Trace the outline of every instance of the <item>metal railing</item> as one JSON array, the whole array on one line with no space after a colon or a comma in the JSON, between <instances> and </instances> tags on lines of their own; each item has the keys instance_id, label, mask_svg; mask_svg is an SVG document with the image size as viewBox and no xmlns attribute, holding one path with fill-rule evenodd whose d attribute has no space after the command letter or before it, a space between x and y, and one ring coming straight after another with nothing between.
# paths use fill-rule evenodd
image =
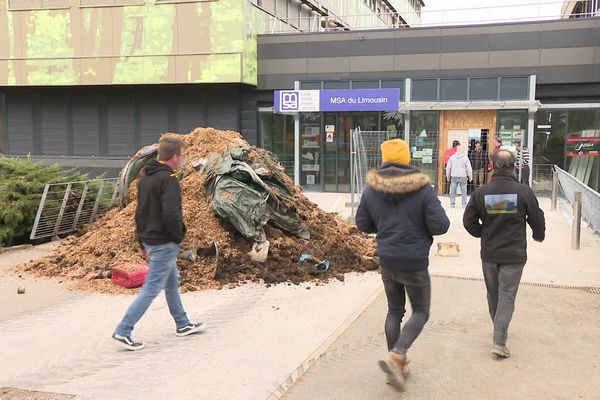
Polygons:
<instances>
[{"instance_id":1,"label":"metal railing","mask_svg":"<svg viewBox=\"0 0 600 400\"><path fill-rule=\"evenodd\" d=\"M31 240L51 237L56 239L61 235L76 232L86 224L94 222L97 217L105 212L116 203L118 191L116 178L111 179L97 179L84 181L63 183L47 184L44 189L30 237Z\"/></svg>"},{"instance_id":2,"label":"metal railing","mask_svg":"<svg viewBox=\"0 0 600 400\"><path fill-rule=\"evenodd\" d=\"M556 19L593 17L598 15L598 11L591 11L595 6L589 7L580 13L576 10L570 11L563 8L564 1L556 0L549 0L540 2L525 1L521 4L435 9L424 8L418 12L413 9L405 9L394 12L379 12L374 11L370 13L345 15L337 15L329 11L329 15L315 15L303 17L282 18L267 11L263 14L256 16L259 20L256 26L262 26L264 31L258 33L283 33L316 32L347 30L364 30L394 28L432 27L497 23L553 20ZM596 0L582 0L592 5Z\"/></svg>"},{"instance_id":3,"label":"metal railing","mask_svg":"<svg viewBox=\"0 0 600 400\"><path fill-rule=\"evenodd\" d=\"M583 218L591 227L594 231L600 233L600 194L588 186L572 175L555 165L554 169L557 173L561 191L565 197L571 204L575 203L577 191L581 193L581 214Z\"/></svg>"},{"instance_id":4,"label":"metal railing","mask_svg":"<svg viewBox=\"0 0 600 400\"><path fill-rule=\"evenodd\" d=\"M382 142L392 139L398 138L399 132L387 131L361 131L359 128L351 131L350 155L351 171L351 201L350 205L351 211L351 216L353 217L360 201L361 195L365 187L366 176L369 170L378 168L381 164L381 152L380 147Z\"/></svg>"}]
</instances>

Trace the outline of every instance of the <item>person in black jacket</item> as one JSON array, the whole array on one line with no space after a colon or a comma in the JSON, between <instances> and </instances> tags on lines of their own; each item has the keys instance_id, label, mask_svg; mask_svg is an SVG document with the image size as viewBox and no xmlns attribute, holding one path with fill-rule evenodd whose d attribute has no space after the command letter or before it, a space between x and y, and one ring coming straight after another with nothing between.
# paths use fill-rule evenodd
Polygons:
<instances>
[{"instance_id":1,"label":"person in black jacket","mask_svg":"<svg viewBox=\"0 0 600 400\"><path fill-rule=\"evenodd\" d=\"M403 140L396 139L385 142L381 145L383 164L379 170L369 172L367 176L367 186L362 195L356 218L356 226L363 232L377 234L377 251L380 263L380 269L388 303L388 310L385 327L388 350L388 361L380 361L380 366L388 376L389 383L401 390L405 380L406 353L421 332L429 317L431 290L428 269L428 257L434 236L446 233L450 224L449 220L433 188L429 177L409 165L410 159L409 148ZM411 316L401 331L401 324L405 311L406 294L408 294L413 311Z\"/></svg>"},{"instance_id":2,"label":"person in black jacket","mask_svg":"<svg viewBox=\"0 0 600 400\"><path fill-rule=\"evenodd\" d=\"M132 351L144 349L143 343L137 342L131 337L134 326L144 314L156 296L164 289L169 310L176 323L176 336L185 336L201 331L203 327L202 323L190 322L183 307L179 291L180 276L176 262L186 230L183 218L181 200L181 190L176 172L185 164L184 142L173 138L163 138L159 143L158 160L151 160L143 169L138 186L138 203L135 216L137 236L141 246L142 255L149 260L149 270L144 284L136 300L132 303L112 337L121 346Z\"/></svg>"},{"instance_id":3,"label":"person in black jacket","mask_svg":"<svg viewBox=\"0 0 600 400\"><path fill-rule=\"evenodd\" d=\"M512 153L506 150L499 150L494 156L494 172L490 183L477 189L473 194L463 216L464 227L473 236L481 239L481 255L483 271L487 292L489 311L494 327L492 354L504 358L510 357L510 351L506 346L508 328L515 308L515 301L524 266L527 260L526 222L533 230L533 239L541 243L545 237L545 222L544 215L531 188L518 182L514 172L515 158Z\"/></svg>"}]
</instances>

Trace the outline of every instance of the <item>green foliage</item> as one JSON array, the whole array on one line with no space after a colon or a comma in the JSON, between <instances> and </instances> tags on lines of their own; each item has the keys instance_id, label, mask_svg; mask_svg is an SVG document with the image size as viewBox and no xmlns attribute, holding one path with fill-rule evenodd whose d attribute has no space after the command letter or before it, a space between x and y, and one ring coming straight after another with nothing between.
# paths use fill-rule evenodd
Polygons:
<instances>
[{"instance_id":1,"label":"green foliage","mask_svg":"<svg viewBox=\"0 0 600 400\"><path fill-rule=\"evenodd\" d=\"M24 159L14 159L0 156L0 247L11 245L15 239L24 236L31 231L44 187L48 183L54 183L75 181L87 179L87 176L73 171L66 171L57 165L47 166Z\"/></svg>"}]
</instances>

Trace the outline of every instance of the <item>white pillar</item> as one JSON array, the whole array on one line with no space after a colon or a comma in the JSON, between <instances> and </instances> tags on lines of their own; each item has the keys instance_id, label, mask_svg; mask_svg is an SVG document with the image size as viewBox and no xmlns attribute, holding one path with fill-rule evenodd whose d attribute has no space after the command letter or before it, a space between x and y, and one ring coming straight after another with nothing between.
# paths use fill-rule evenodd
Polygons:
<instances>
[{"instance_id":1,"label":"white pillar","mask_svg":"<svg viewBox=\"0 0 600 400\"><path fill-rule=\"evenodd\" d=\"M294 181L295 185L300 185L300 164L301 160L300 145L300 114L295 112L294 117L294 155L295 153L294 162ZM294 86L294 90L300 90L300 82L295 80Z\"/></svg>"},{"instance_id":2,"label":"white pillar","mask_svg":"<svg viewBox=\"0 0 600 400\"><path fill-rule=\"evenodd\" d=\"M535 127L534 120L536 108L530 108L528 114L528 131L527 139L528 137L527 148L529 153L530 159L530 163L529 186L532 187L533 180L534 164L533 162L534 158L534 131ZM529 99L531 103L535 103L536 91L536 75L530 75L529 84Z\"/></svg>"},{"instance_id":3,"label":"white pillar","mask_svg":"<svg viewBox=\"0 0 600 400\"><path fill-rule=\"evenodd\" d=\"M412 83L410 78L405 79L404 92L404 101L406 105L411 103L411 93L412 92L411 83ZM404 139L410 147L410 111L407 111L405 115L405 125L404 123L405 130L404 135Z\"/></svg>"}]
</instances>

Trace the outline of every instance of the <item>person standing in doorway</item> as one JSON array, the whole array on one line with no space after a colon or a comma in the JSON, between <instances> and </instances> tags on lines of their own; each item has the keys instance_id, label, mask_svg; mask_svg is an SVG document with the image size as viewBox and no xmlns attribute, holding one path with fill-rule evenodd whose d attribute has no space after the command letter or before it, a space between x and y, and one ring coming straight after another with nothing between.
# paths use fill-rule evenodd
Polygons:
<instances>
[{"instance_id":1,"label":"person standing in doorway","mask_svg":"<svg viewBox=\"0 0 600 400\"><path fill-rule=\"evenodd\" d=\"M446 169L446 173L447 179L450 183L450 204L453 209L455 205L457 186L460 185L461 191L462 207L466 206L467 202L467 183L473 179L473 172L471 164L468 158L461 150L460 144L458 144L456 153L449 159Z\"/></svg>"},{"instance_id":2,"label":"person standing in doorway","mask_svg":"<svg viewBox=\"0 0 600 400\"><path fill-rule=\"evenodd\" d=\"M457 148L460 144L459 140L454 140L452 143L452 147L446 150L444 154L444 171L445 173L445 169L448 164L449 160L452 156L456 154L457 150ZM448 194L449 192L449 186L447 182L448 181L450 181L446 179L444 181L444 194Z\"/></svg>"},{"instance_id":3,"label":"person standing in doorway","mask_svg":"<svg viewBox=\"0 0 600 400\"><path fill-rule=\"evenodd\" d=\"M471 152L470 156L470 160L473 172L473 190L481 186L485 183L485 176L486 168L488 161L488 156L484 151L481 142L477 141L475 144L475 149Z\"/></svg>"},{"instance_id":4,"label":"person standing in doorway","mask_svg":"<svg viewBox=\"0 0 600 400\"><path fill-rule=\"evenodd\" d=\"M382 360L378 363L388 378L388 383L399 389L403 388L406 376L407 352L421 332L429 317L431 290L428 268L428 259L433 236L447 233L450 222L431 184L430 178L410 165L410 149L404 140L395 139L384 142L381 146L383 163L378 170L369 172L366 179L367 186L362 195L356 217L356 225L361 232L377 233L377 250L380 262L380 270L388 303L388 311L385 323L385 333L387 341L388 355L387 361ZM406 295L408 295L412 308L412 314L401 330L401 324L405 313Z\"/></svg>"},{"instance_id":5,"label":"person standing in doorway","mask_svg":"<svg viewBox=\"0 0 600 400\"><path fill-rule=\"evenodd\" d=\"M143 343L137 342L131 337L134 326L144 314L158 294L164 289L169 310L176 324L176 336L186 336L203 330L203 323L190 322L184 309L179 292L180 276L176 261L186 232L186 227L183 220L180 185L176 173L185 163L184 143L178 139L164 138L159 142L158 160L152 160L143 168L138 187L138 203L135 215L137 237L140 242L142 254L149 260L149 270L144 284L138 296L128 309L123 319L116 329L112 337L121 347L134 351L144 349Z\"/></svg>"},{"instance_id":6,"label":"person standing in doorway","mask_svg":"<svg viewBox=\"0 0 600 400\"><path fill-rule=\"evenodd\" d=\"M518 172L521 167L521 183L529 185L530 167L530 157L528 149L522 147L520 141L516 141L513 143L516 149L516 162L515 166L517 169L517 177L519 172Z\"/></svg>"},{"instance_id":7,"label":"person standing in doorway","mask_svg":"<svg viewBox=\"0 0 600 400\"><path fill-rule=\"evenodd\" d=\"M484 278L486 284L489 313L494 325L492 354L500 358L507 358L512 354L507 346L508 329L515 307L515 301L524 266L527 260L527 251L526 224L529 224L533 232L533 239L541 243L545 238L545 220L544 215L531 188L519 183L514 176L515 158L509 150L499 150L494 157L494 172L490 183L477 189L472 196L463 216L463 226L473 236L481 239L481 255Z\"/></svg>"}]
</instances>

